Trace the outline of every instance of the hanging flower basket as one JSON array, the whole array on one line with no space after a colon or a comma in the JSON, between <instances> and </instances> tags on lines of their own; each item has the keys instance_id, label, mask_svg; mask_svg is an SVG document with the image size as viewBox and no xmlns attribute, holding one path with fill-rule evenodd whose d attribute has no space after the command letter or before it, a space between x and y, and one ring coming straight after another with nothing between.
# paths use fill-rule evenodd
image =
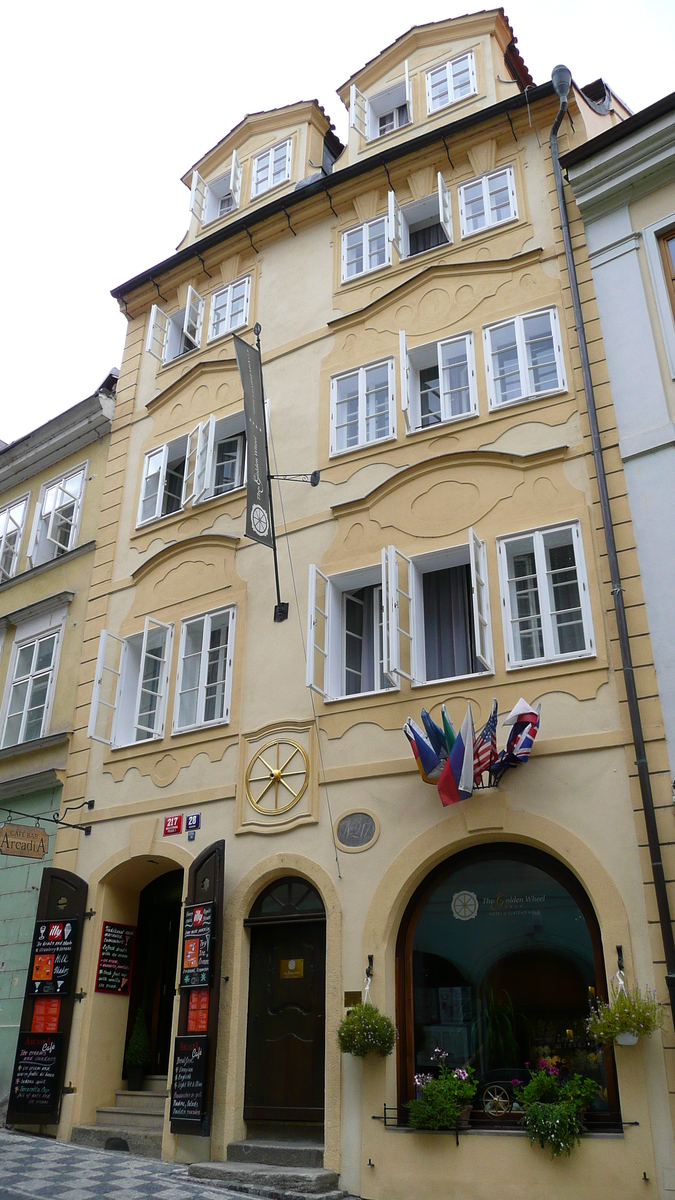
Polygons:
<instances>
[{"instance_id":1,"label":"hanging flower basket","mask_svg":"<svg viewBox=\"0 0 675 1200\"><path fill-rule=\"evenodd\" d=\"M610 1042L614 1040L619 1044L625 1046L636 1044L639 1036L649 1036L664 1025L664 1005L657 1000L656 992L646 987L643 992L637 982L632 989L627 989L620 975L617 985L612 984L612 996L609 1003L600 1002L587 1021L587 1029L589 1036L600 1042Z\"/></svg>"},{"instance_id":2,"label":"hanging flower basket","mask_svg":"<svg viewBox=\"0 0 675 1200\"><path fill-rule=\"evenodd\" d=\"M370 1002L357 1004L347 1012L340 1023L337 1033L337 1039L342 1053L349 1054L359 1058L364 1058L370 1053L374 1053L383 1059L391 1054L396 1042L396 1029L390 1018Z\"/></svg>"}]
</instances>

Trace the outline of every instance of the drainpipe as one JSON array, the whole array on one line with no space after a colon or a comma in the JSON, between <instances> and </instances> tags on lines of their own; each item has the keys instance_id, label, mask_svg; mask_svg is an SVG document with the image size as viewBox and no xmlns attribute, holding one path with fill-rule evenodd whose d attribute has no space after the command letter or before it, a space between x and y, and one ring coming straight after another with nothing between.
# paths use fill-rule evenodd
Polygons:
<instances>
[{"instance_id":1,"label":"drainpipe","mask_svg":"<svg viewBox=\"0 0 675 1200\"><path fill-rule=\"evenodd\" d=\"M615 540L587 346L558 149L557 134L568 107L568 96L572 81L571 73L565 65L557 65L552 72L552 83L561 103L550 134L550 144L567 267L570 284L595 465L619 639L621 659L645 821L666 964L666 980L675 1024L675 943L652 792L626 618L623 591Z\"/></svg>"}]
</instances>

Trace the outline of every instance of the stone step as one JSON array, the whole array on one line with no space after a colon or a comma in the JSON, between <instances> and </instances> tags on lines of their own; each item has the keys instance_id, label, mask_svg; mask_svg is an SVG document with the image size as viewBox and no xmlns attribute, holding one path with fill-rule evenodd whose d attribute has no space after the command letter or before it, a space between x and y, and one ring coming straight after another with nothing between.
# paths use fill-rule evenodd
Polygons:
<instances>
[{"instance_id":1,"label":"stone step","mask_svg":"<svg viewBox=\"0 0 675 1200\"><path fill-rule=\"evenodd\" d=\"M247 1140L230 1143L227 1148L227 1161L234 1163L250 1163L286 1167L323 1168L323 1146L312 1142L295 1142L273 1139L263 1140L257 1139Z\"/></svg>"},{"instance_id":2,"label":"stone step","mask_svg":"<svg viewBox=\"0 0 675 1200\"><path fill-rule=\"evenodd\" d=\"M140 1091L118 1090L115 1094L116 1098L115 1102L116 1108L132 1109L141 1112L147 1112L163 1116L168 1093L156 1091Z\"/></svg>"},{"instance_id":3,"label":"stone step","mask_svg":"<svg viewBox=\"0 0 675 1200\"><path fill-rule=\"evenodd\" d=\"M162 1132L158 1132L122 1126L110 1126L98 1125L84 1125L72 1127L71 1142L98 1149L126 1150L135 1155L155 1159L161 1159Z\"/></svg>"},{"instance_id":4,"label":"stone step","mask_svg":"<svg viewBox=\"0 0 675 1200\"><path fill-rule=\"evenodd\" d=\"M275 1200L337 1200L345 1194L339 1190L339 1178L338 1173L320 1168L282 1166L245 1162L227 1162L192 1163L188 1169L188 1176L208 1183Z\"/></svg>"},{"instance_id":5,"label":"stone step","mask_svg":"<svg viewBox=\"0 0 675 1200\"><path fill-rule=\"evenodd\" d=\"M160 1092L164 1094L168 1092L168 1075L145 1075L143 1081L143 1090L147 1092Z\"/></svg>"},{"instance_id":6,"label":"stone step","mask_svg":"<svg viewBox=\"0 0 675 1200\"><path fill-rule=\"evenodd\" d=\"M117 1106L105 1106L97 1108L97 1125L109 1127L116 1126L122 1126L139 1130L163 1131L164 1108L159 1112L145 1112L132 1107Z\"/></svg>"}]
</instances>

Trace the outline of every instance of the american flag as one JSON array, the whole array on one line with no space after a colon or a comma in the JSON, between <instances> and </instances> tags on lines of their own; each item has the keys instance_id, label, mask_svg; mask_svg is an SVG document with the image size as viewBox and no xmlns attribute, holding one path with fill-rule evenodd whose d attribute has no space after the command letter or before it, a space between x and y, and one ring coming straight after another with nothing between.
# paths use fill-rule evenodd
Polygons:
<instances>
[{"instance_id":1,"label":"american flag","mask_svg":"<svg viewBox=\"0 0 675 1200\"><path fill-rule=\"evenodd\" d=\"M473 749L474 759L474 785L480 786L482 779L482 774L490 768L497 758L497 741L498 701L494 699L491 713L489 718L482 730L478 732L474 739Z\"/></svg>"}]
</instances>

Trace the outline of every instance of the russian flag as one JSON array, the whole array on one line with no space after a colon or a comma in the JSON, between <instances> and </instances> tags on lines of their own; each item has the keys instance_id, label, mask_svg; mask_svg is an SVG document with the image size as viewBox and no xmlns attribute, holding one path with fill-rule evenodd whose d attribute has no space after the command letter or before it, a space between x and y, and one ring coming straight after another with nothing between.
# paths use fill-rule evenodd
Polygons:
<instances>
[{"instance_id":1,"label":"russian flag","mask_svg":"<svg viewBox=\"0 0 675 1200\"><path fill-rule=\"evenodd\" d=\"M468 798L472 795L474 786L473 775L473 754L474 732L473 722L470 705L468 705L466 715L449 755L449 761L457 788L460 800Z\"/></svg>"}]
</instances>

